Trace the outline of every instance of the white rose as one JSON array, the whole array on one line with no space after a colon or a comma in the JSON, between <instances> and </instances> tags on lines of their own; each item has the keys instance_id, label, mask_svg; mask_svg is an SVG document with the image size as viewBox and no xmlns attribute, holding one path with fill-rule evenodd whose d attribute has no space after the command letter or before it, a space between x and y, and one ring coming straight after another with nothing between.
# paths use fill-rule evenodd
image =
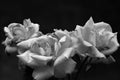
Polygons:
<instances>
[{"instance_id":1,"label":"white rose","mask_svg":"<svg viewBox=\"0 0 120 80\"><path fill-rule=\"evenodd\" d=\"M79 46L77 50L79 54L80 55L84 56L88 56L102 58L106 58L105 54L106 55L109 55L118 49L119 45L118 41L117 40L117 33L112 33L112 30L109 24L103 22L95 23L94 23L92 18L90 18L84 26L85 27L82 27L78 25L76 27L75 31L74 31L71 33L73 37L79 38L78 39L77 44L79 44Z\"/></svg>"},{"instance_id":2,"label":"white rose","mask_svg":"<svg viewBox=\"0 0 120 80\"><path fill-rule=\"evenodd\" d=\"M34 38L18 43L18 46L24 48L29 49L23 53L20 53L20 55L18 55L19 59L23 61L24 63L25 64L33 68L34 70L33 75L34 79L39 80L43 79L48 78L54 75L56 77L61 78L59 77L63 77L66 75L64 74L72 73L75 67L76 63L71 58L72 55L73 57L75 47L72 42L71 39L68 34L67 35L64 31L58 30L56 30L55 35L59 38L53 38L52 36L44 35L40 37L36 38Z\"/></svg>"},{"instance_id":3,"label":"white rose","mask_svg":"<svg viewBox=\"0 0 120 80\"><path fill-rule=\"evenodd\" d=\"M31 19L25 19L23 23L23 25L18 23L12 23L9 25L7 26L9 27L4 27L4 30L7 35L7 37L5 41L2 43L5 44L6 48L6 51L9 52L13 52L18 49L15 49L16 46L11 46L12 42L17 43L21 41L26 40L30 38L32 38L38 36L38 33L40 33L39 30L39 25L37 24L32 23L30 20Z\"/></svg>"}]
</instances>

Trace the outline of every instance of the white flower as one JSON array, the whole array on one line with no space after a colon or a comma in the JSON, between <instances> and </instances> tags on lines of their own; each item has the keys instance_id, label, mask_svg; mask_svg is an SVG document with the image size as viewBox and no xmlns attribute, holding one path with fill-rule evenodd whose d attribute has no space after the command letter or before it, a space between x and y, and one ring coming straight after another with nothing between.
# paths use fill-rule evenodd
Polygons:
<instances>
[{"instance_id":1,"label":"white flower","mask_svg":"<svg viewBox=\"0 0 120 80\"><path fill-rule=\"evenodd\" d=\"M12 48L14 47L15 49L15 46L13 46L9 45L13 43L11 42L17 43L21 41L26 40L30 38L32 38L38 36L38 33L40 33L39 30L39 25L37 24L32 23L30 20L31 19L25 19L23 23L23 25L18 23L12 23L9 25L7 26L9 27L4 27L4 30L7 35L7 37L5 41L2 43L5 44L6 47L7 45L6 50L8 52L12 52L13 51ZM9 46L9 50L8 48Z\"/></svg>"},{"instance_id":2,"label":"white flower","mask_svg":"<svg viewBox=\"0 0 120 80\"><path fill-rule=\"evenodd\" d=\"M64 31L58 30L57 31L56 29L55 34L59 39L53 38L52 36L48 35L44 35L40 37L36 38L34 38L18 43L18 47L20 47L28 49L28 50L22 53L19 50L19 56L18 54L19 59L23 61L24 63L25 64L33 68L34 68L34 70L33 75L34 79L39 80L43 79L48 78L54 75L56 77L63 77L68 73L72 73L74 69L76 64L71 58L73 56L75 47L72 42L71 39L68 34L67 35Z\"/></svg>"},{"instance_id":3,"label":"white flower","mask_svg":"<svg viewBox=\"0 0 120 80\"><path fill-rule=\"evenodd\" d=\"M85 56L89 55L88 56L101 58L105 58L105 55L109 55L115 51L116 51L119 45L118 41L117 40L117 33L112 33L112 30L109 24L103 22L95 23L94 23L92 18L90 18L84 26L85 27L82 27L78 25L76 27L75 31L74 31L70 34L74 35L72 36L78 38L77 44L78 42L79 46L77 50L79 54L80 55Z\"/></svg>"}]
</instances>

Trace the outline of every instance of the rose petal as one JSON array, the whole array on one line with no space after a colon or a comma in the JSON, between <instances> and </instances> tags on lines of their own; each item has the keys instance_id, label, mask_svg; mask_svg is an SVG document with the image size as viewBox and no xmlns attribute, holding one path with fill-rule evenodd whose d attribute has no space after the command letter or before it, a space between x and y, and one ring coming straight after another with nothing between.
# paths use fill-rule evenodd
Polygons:
<instances>
[{"instance_id":1,"label":"rose petal","mask_svg":"<svg viewBox=\"0 0 120 80\"><path fill-rule=\"evenodd\" d=\"M105 55L99 51L98 50L96 47L92 46L93 47L89 47L88 51L88 55L94 57L105 58Z\"/></svg>"},{"instance_id":2,"label":"rose petal","mask_svg":"<svg viewBox=\"0 0 120 80\"><path fill-rule=\"evenodd\" d=\"M94 22L91 16L90 18L87 22L83 28L83 30L81 30L83 39L88 42L94 45L97 43L95 43L96 41L95 42L96 38L95 36L96 36L94 32Z\"/></svg>"},{"instance_id":3,"label":"rose petal","mask_svg":"<svg viewBox=\"0 0 120 80\"><path fill-rule=\"evenodd\" d=\"M118 49L119 45L117 38L117 32L116 34L115 32L113 37L110 38L112 39L109 39L107 47L108 45L109 49L102 51L103 54L107 55L112 53Z\"/></svg>"},{"instance_id":4,"label":"rose petal","mask_svg":"<svg viewBox=\"0 0 120 80\"><path fill-rule=\"evenodd\" d=\"M102 30L101 29L99 33L97 33L96 38L96 47L98 48L107 47L108 43L109 43L109 39L114 36L114 33L113 33L109 31L105 31L105 29Z\"/></svg>"},{"instance_id":5,"label":"rose petal","mask_svg":"<svg viewBox=\"0 0 120 80\"><path fill-rule=\"evenodd\" d=\"M64 77L66 73L70 73L73 72L74 68L76 63L71 59L70 60L71 55L72 57L74 53L74 47L69 47L71 48L66 48L62 54L55 60L54 66L55 68L54 67L55 76L58 77Z\"/></svg>"},{"instance_id":6,"label":"rose petal","mask_svg":"<svg viewBox=\"0 0 120 80\"><path fill-rule=\"evenodd\" d=\"M5 27L4 26L4 30L7 34L9 38L13 39L13 36L10 31L9 28Z\"/></svg>"},{"instance_id":7,"label":"rose petal","mask_svg":"<svg viewBox=\"0 0 120 80\"><path fill-rule=\"evenodd\" d=\"M52 60L54 58L51 56L46 56L36 55L32 55L31 58L36 62L40 64L45 65L49 62L48 61Z\"/></svg>"},{"instance_id":8,"label":"rose petal","mask_svg":"<svg viewBox=\"0 0 120 80\"><path fill-rule=\"evenodd\" d=\"M60 43L55 42L54 47L55 53L55 55L56 57L59 50L61 47Z\"/></svg>"},{"instance_id":9,"label":"rose petal","mask_svg":"<svg viewBox=\"0 0 120 80\"><path fill-rule=\"evenodd\" d=\"M83 27L79 26L78 24L75 29L76 31L71 34L73 34L80 39L84 40L83 39L82 34Z\"/></svg>"},{"instance_id":10,"label":"rose petal","mask_svg":"<svg viewBox=\"0 0 120 80\"><path fill-rule=\"evenodd\" d=\"M60 78L66 77L64 76L69 73L69 74L73 72L76 64L76 62L71 59L68 59L64 56L62 56L58 58L57 59L54 64L54 73L55 77Z\"/></svg>"},{"instance_id":11,"label":"rose petal","mask_svg":"<svg viewBox=\"0 0 120 80\"><path fill-rule=\"evenodd\" d=\"M49 35L47 41L51 48L52 53L51 51L52 55L53 55L57 54L55 53L56 49L55 51L55 46L59 47L58 44L58 40L57 39L50 36Z\"/></svg>"},{"instance_id":12,"label":"rose petal","mask_svg":"<svg viewBox=\"0 0 120 80\"><path fill-rule=\"evenodd\" d=\"M72 44L71 45L72 42L70 37L64 36L59 40L59 42L61 46L61 47L58 52L57 55L58 56L60 56L63 52L64 54L65 49L71 46ZM63 40L64 38L64 42L60 42L63 41L62 38Z\"/></svg>"},{"instance_id":13,"label":"rose petal","mask_svg":"<svg viewBox=\"0 0 120 80\"><path fill-rule=\"evenodd\" d=\"M18 47L29 48L30 48L33 43L39 39L37 38L32 38L21 42L17 44Z\"/></svg>"},{"instance_id":14,"label":"rose petal","mask_svg":"<svg viewBox=\"0 0 120 80\"><path fill-rule=\"evenodd\" d=\"M26 33L27 33L25 29L21 27L16 27L15 29L14 27L13 34L15 40L16 38L17 42L19 42L26 39Z\"/></svg>"},{"instance_id":15,"label":"rose petal","mask_svg":"<svg viewBox=\"0 0 120 80\"><path fill-rule=\"evenodd\" d=\"M56 36L60 39L64 36L68 36L68 33L69 32L65 31L54 29L55 33Z\"/></svg>"},{"instance_id":16,"label":"rose petal","mask_svg":"<svg viewBox=\"0 0 120 80\"><path fill-rule=\"evenodd\" d=\"M75 52L74 47L69 47L71 48L66 48L62 54L62 56L64 56L68 59L73 56L74 56L74 52L75 54L74 50Z\"/></svg>"},{"instance_id":17,"label":"rose petal","mask_svg":"<svg viewBox=\"0 0 120 80\"><path fill-rule=\"evenodd\" d=\"M44 66L42 67L36 68L33 72L32 76L33 76L35 80L43 80L47 79L52 76L54 75L53 70L53 68L52 67Z\"/></svg>"},{"instance_id":18,"label":"rose petal","mask_svg":"<svg viewBox=\"0 0 120 80\"><path fill-rule=\"evenodd\" d=\"M66 41L66 36L64 36L58 41L61 43Z\"/></svg>"},{"instance_id":19,"label":"rose petal","mask_svg":"<svg viewBox=\"0 0 120 80\"><path fill-rule=\"evenodd\" d=\"M6 46L5 51L9 53L12 53L17 52L17 47Z\"/></svg>"},{"instance_id":20,"label":"rose petal","mask_svg":"<svg viewBox=\"0 0 120 80\"><path fill-rule=\"evenodd\" d=\"M57 55L58 56L59 56L64 52L65 48L68 48L71 44L72 42L70 37L67 31L57 30L55 30L55 34L59 39L58 38L59 42L57 43L60 43L61 47L58 52Z\"/></svg>"},{"instance_id":21,"label":"rose petal","mask_svg":"<svg viewBox=\"0 0 120 80\"><path fill-rule=\"evenodd\" d=\"M30 26L31 24L31 20L29 19L25 19L24 21L23 19L23 24L25 27L26 28Z\"/></svg>"},{"instance_id":22,"label":"rose petal","mask_svg":"<svg viewBox=\"0 0 120 80\"><path fill-rule=\"evenodd\" d=\"M89 43L85 41L81 42L83 43L78 43L79 45L77 49L78 54L81 56L81 55L84 56L89 55L87 56L96 57L101 57L99 58L105 57L104 54L103 54L97 50L98 49L94 47L96 46L93 46Z\"/></svg>"},{"instance_id":23,"label":"rose petal","mask_svg":"<svg viewBox=\"0 0 120 80\"><path fill-rule=\"evenodd\" d=\"M94 27L96 31L97 32L98 32L103 29L106 29L104 30L112 32L112 28L111 27L108 23L103 22L99 22L94 24L95 27Z\"/></svg>"},{"instance_id":24,"label":"rose petal","mask_svg":"<svg viewBox=\"0 0 120 80\"><path fill-rule=\"evenodd\" d=\"M31 19L25 19L23 22L24 25L28 32L27 31L27 36L28 38L32 37L36 37L38 35L36 34L39 30L39 25L37 24L32 23L30 20Z\"/></svg>"},{"instance_id":25,"label":"rose petal","mask_svg":"<svg viewBox=\"0 0 120 80\"><path fill-rule=\"evenodd\" d=\"M29 50L19 55L16 56L25 64L29 66L34 66L38 65L31 57L31 56L33 53L32 54Z\"/></svg>"},{"instance_id":26,"label":"rose petal","mask_svg":"<svg viewBox=\"0 0 120 80\"><path fill-rule=\"evenodd\" d=\"M28 37L33 37L38 36L36 34L39 30L39 25L37 24L32 24L32 27L28 27L28 33L27 31Z\"/></svg>"}]
</instances>

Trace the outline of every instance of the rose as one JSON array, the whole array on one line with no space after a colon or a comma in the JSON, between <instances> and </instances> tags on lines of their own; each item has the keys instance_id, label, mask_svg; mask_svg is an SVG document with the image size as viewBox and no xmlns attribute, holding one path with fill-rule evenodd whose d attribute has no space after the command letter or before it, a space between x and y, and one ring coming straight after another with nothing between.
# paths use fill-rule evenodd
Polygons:
<instances>
[{"instance_id":1,"label":"rose","mask_svg":"<svg viewBox=\"0 0 120 80\"><path fill-rule=\"evenodd\" d=\"M77 50L79 54L79 55L86 56L88 56L86 55L96 58L94 57L102 58L104 60L103 58L106 58L105 55L109 55L115 51L116 51L119 45L118 41L117 40L117 33L112 33L112 30L109 24L103 22L95 23L94 23L92 18L90 18L87 22L84 27L78 26L78 24L74 32L70 33L74 36L72 37L77 37L78 39L77 44L78 42L79 46ZM109 56L111 57L109 57L111 61L111 59L114 61L113 57Z\"/></svg>"},{"instance_id":2,"label":"rose","mask_svg":"<svg viewBox=\"0 0 120 80\"><path fill-rule=\"evenodd\" d=\"M7 47L6 46L6 51L10 52L14 52L16 50L15 47L17 46L13 45L15 46L11 46L11 44L20 42L21 41L31 38L38 36L39 30L39 25L37 24L32 23L30 20L31 19L25 19L23 23L23 25L18 23L12 23L9 25L7 26L9 27L4 27L4 30L7 35L7 37L5 41L3 42Z\"/></svg>"},{"instance_id":3,"label":"rose","mask_svg":"<svg viewBox=\"0 0 120 80\"><path fill-rule=\"evenodd\" d=\"M47 78L54 75L54 76L59 77L64 77L65 75L65 74L73 72L74 68L76 63L71 59L71 56L73 56L75 47L76 47L73 42L74 42L66 32L60 30L56 30L54 34L54 37L46 35L41 36L41 37L29 39L30 40L23 41L19 43L18 42L18 47L20 47L28 49L28 50L22 53L21 52L19 56L18 54L19 59L22 60L23 63L33 68L34 69L33 74L34 79L39 80Z\"/></svg>"},{"instance_id":4,"label":"rose","mask_svg":"<svg viewBox=\"0 0 120 80\"><path fill-rule=\"evenodd\" d=\"M4 31L7 33L8 37L8 38L13 39L17 42L21 42L19 41L24 40L31 38L31 37L35 37L37 32L39 31L39 25L37 24L32 23L30 20L31 19L25 19L23 25L18 23L11 23L8 27L4 27Z\"/></svg>"}]
</instances>

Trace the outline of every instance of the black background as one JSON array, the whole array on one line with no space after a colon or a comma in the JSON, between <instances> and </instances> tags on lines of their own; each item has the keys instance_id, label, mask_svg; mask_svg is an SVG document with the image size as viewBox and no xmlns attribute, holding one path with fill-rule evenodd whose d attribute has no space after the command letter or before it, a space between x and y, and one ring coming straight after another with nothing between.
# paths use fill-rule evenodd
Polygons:
<instances>
[{"instance_id":1,"label":"black background","mask_svg":"<svg viewBox=\"0 0 120 80\"><path fill-rule=\"evenodd\" d=\"M0 1L0 42L1 42L5 40L5 35L3 31L3 28L11 23L15 22L22 23L23 20L29 18L30 18L32 22L37 23L40 25L40 31L42 31L44 33L48 33L53 32L54 27L55 28L60 29L74 30L75 26L77 25L81 25L83 26L88 19L92 16L94 21L94 22L98 22L102 21L106 22L110 24L113 30L113 32L118 32L118 39L120 36L119 37L120 31L120 15L119 10L120 12L119 2L115 0L112 1L108 0L78 0L80 1L75 0L69 1L71 0L42 0L36 1L38 0L26 1L12 1L2 0L4 1ZM80 80L120 80L120 52L119 54L120 49L113 54L114 58L115 56L116 61L115 63L109 64L108 65L104 64L97 64L97 65L92 67L88 72L86 72L82 75ZM14 54L10 56L6 56L4 52L4 48L5 48L2 44L0 47L0 80L24 80L24 72L18 69L18 59L16 58L16 54Z\"/></svg>"}]
</instances>

